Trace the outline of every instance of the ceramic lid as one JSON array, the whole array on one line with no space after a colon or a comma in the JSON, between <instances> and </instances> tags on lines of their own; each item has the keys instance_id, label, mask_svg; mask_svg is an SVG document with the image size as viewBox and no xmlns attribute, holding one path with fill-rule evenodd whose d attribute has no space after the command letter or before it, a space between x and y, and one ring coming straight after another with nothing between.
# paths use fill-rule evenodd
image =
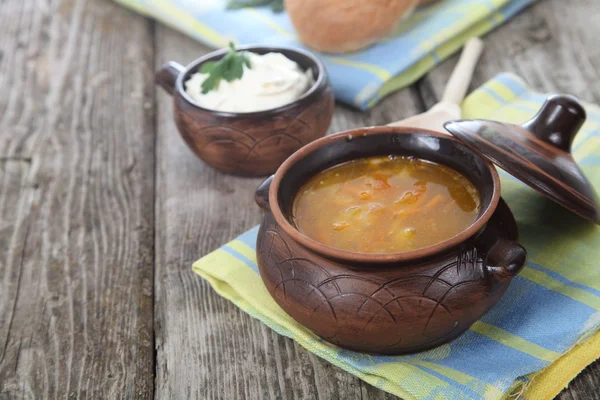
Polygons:
<instances>
[{"instance_id":1,"label":"ceramic lid","mask_svg":"<svg viewBox=\"0 0 600 400\"><path fill-rule=\"evenodd\" d=\"M445 128L461 141L480 152L495 164L547 197L573 212L600 225L600 206L594 189L576 163L571 154L571 143L586 119L585 110L575 97L563 95L557 95L548 98L536 116L522 126L483 120L467 120L446 122Z\"/></svg>"}]
</instances>

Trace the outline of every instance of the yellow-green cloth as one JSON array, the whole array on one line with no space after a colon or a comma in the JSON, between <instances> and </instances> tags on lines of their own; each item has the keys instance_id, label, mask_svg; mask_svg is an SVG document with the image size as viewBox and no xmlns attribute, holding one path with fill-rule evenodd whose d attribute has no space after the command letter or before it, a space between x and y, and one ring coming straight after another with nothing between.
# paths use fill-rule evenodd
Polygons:
<instances>
[{"instance_id":1,"label":"yellow-green cloth","mask_svg":"<svg viewBox=\"0 0 600 400\"><path fill-rule=\"evenodd\" d=\"M370 108L387 94L409 85L460 48L469 37L482 35L510 18L535 0L445 0L431 6L420 8L400 23L398 29L389 36L375 45L361 51L340 55L315 53L325 64L329 72L336 99L362 109ZM212 47L226 47L229 40L239 44L256 44L305 48L298 40L287 13L275 13L268 7L252 7L236 10L227 10L228 0L114 0L122 4L165 23Z\"/></svg>"},{"instance_id":2,"label":"yellow-green cloth","mask_svg":"<svg viewBox=\"0 0 600 400\"><path fill-rule=\"evenodd\" d=\"M600 256L600 241L599 228L552 203L524 184L502 172L502 195L514 213L519 226L521 242L528 250L527 266L513 281L501 301L457 340L426 352L402 356L375 356L348 351L327 343L299 324L282 311L269 295L258 274L255 255L256 227L195 263L192 269L209 282L216 291L253 317L258 319L279 333L293 339L308 350L377 387L406 399L499 399L518 393L521 399L548 399L554 397L587 365L600 356L600 275L598 267ZM524 122L538 110L546 96L531 91L519 78L509 74L501 74L470 95L463 104L464 118L483 118L518 123ZM588 120L574 142L574 156L594 186L600 188L600 108L587 104Z\"/></svg>"}]
</instances>

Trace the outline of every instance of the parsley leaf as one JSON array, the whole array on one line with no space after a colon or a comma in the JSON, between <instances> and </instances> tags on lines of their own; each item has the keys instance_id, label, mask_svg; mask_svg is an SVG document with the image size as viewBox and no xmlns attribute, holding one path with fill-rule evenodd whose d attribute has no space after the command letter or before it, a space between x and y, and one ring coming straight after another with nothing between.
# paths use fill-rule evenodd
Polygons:
<instances>
[{"instance_id":1,"label":"parsley leaf","mask_svg":"<svg viewBox=\"0 0 600 400\"><path fill-rule=\"evenodd\" d=\"M227 7L227 9L240 9L250 7L270 6L273 12L279 13L283 11L284 7L283 0L229 0Z\"/></svg>"},{"instance_id":2,"label":"parsley leaf","mask_svg":"<svg viewBox=\"0 0 600 400\"><path fill-rule=\"evenodd\" d=\"M251 64L249 59L246 54L237 52L232 42L229 42L229 51L218 61L209 61L202 64L199 68L199 73L208 74L208 76L201 85L202 93L205 94L217 88L222 78L229 82L242 77L244 70L244 65L249 68L251 68Z\"/></svg>"},{"instance_id":3,"label":"parsley leaf","mask_svg":"<svg viewBox=\"0 0 600 400\"><path fill-rule=\"evenodd\" d=\"M201 73L206 74L210 73L212 69L216 66L217 62L218 61L207 61L200 66L199 71Z\"/></svg>"}]
</instances>

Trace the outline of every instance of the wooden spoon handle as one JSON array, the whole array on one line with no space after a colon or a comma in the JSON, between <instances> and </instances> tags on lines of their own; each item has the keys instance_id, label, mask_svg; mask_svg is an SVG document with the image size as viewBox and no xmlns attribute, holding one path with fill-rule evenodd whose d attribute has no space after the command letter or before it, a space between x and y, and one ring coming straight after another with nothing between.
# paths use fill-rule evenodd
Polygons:
<instances>
[{"instance_id":1,"label":"wooden spoon handle","mask_svg":"<svg viewBox=\"0 0 600 400\"><path fill-rule=\"evenodd\" d=\"M464 100L473 76L474 70L480 57L484 47L483 42L479 37L471 37L466 43L460 58L447 84L442 97L442 102L446 103L459 104Z\"/></svg>"}]
</instances>

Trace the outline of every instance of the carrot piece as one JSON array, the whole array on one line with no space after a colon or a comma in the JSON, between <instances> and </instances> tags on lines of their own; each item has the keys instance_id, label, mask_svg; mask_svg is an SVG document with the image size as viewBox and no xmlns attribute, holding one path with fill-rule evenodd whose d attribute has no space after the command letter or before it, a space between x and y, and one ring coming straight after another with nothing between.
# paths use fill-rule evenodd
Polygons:
<instances>
[{"instance_id":1,"label":"carrot piece","mask_svg":"<svg viewBox=\"0 0 600 400\"><path fill-rule=\"evenodd\" d=\"M438 194L432 199L424 206L424 209L428 210L440 204L444 199L444 197L440 194Z\"/></svg>"},{"instance_id":2,"label":"carrot piece","mask_svg":"<svg viewBox=\"0 0 600 400\"><path fill-rule=\"evenodd\" d=\"M372 177L374 181L373 188L376 189L386 189L391 188L391 186L388 182L388 176L379 171L373 173Z\"/></svg>"}]
</instances>

